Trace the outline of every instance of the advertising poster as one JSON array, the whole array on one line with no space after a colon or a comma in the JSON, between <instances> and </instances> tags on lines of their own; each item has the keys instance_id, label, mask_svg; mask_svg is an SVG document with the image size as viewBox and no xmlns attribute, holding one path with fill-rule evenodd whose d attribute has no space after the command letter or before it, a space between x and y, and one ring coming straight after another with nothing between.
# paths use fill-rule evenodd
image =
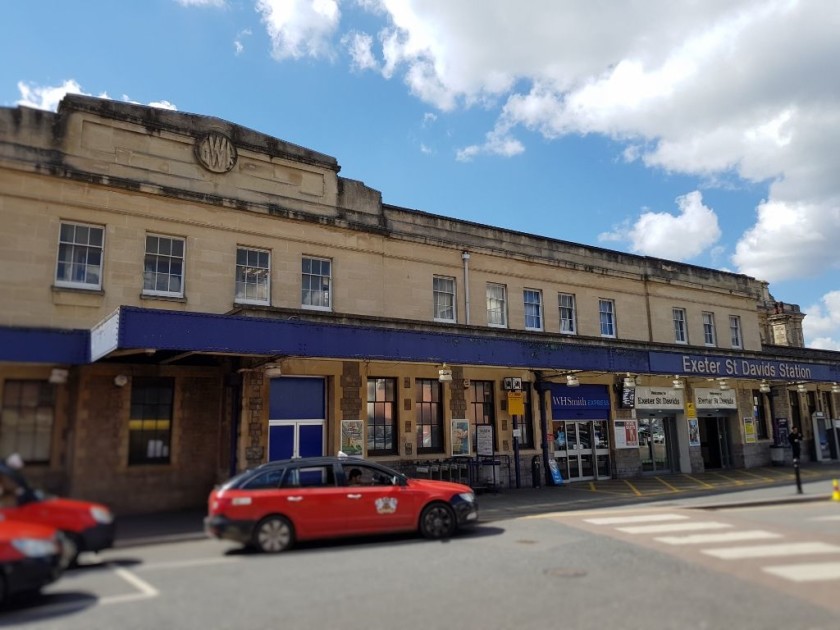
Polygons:
<instances>
[{"instance_id":1,"label":"advertising poster","mask_svg":"<svg viewBox=\"0 0 840 630\"><path fill-rule=\"evenodd\" d=\"M481 456L491 456L494 454L493 441L493 427L490 425L476 425L476 453Z\"/></svg>"},{"instance_id":2,"label":"advertising poster","mask_svg":"<svg viewBox=\"0 0 840 630\"><path fill-rule=\"evenodd\" d=\"M638 425L637 420L624 419L622 420L616 420L614 424L614 428L615 444L616 448L639 448L638 433Z\"/></svg>"},{"instance_id":3,"label":"advertising poster","mask_svg":"<svg viewBox=\"0 0 840 630\"><path fill-rule=\"evenodd\" d=\"M699 422L696 417L687 418L688 420L689 446L700 446L701 444L699 432Z\"/></svg>"},{"instance_id":4,"label":"advertising poster","mask_svg":"<svg viewBox=\"0 0 840 630\"><path fill-rule=\"evenodd\" d=\"M757 439L755 427L755 421L754 417L750 416L742 418L744 422L745 438L745 443L755 443Z\"/></svg>"},{"instance_id":5,"label":"advertising poster","mask_svg":"<svg viewBox=\"0 0 840 630\"><path fill-rule=\"evenodd\" d=\"M451 442L452 456L466 455L470 455L469 420L463 419L456 419L451 422L452 427Z\"/></svg>"},{"instance_id":6,"label":"advertising poster","mask_svg":"<svg viewBox=\"0 0 840 630\"><path fill-rule=\"evenodd\" d=\"M353 456L364 457L364 420L343 420L341 424L341 451L348 455Z\"/></svg>"}]
</instances>

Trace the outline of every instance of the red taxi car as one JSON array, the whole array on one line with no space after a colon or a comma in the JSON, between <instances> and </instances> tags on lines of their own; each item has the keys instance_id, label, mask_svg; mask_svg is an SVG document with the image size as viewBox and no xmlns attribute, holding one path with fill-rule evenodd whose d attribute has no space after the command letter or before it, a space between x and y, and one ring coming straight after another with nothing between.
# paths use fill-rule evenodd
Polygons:
<instances>
[{"instance_id":1,"label":"red taxi car","mask_svg":"<svg viewBox=\"0 0 840 630\"><path fill-rule=\"evenodd\" d=\"M478 520L478 508L473 489L462 484L411 478L384 466L358 458L320 457L275 461L241 473L211 492L208 501L208 515L204 523L208 534L216 538L232 540L265 552L280 552L292 546L295 541L361 535L418 531L427 538L439 539L451 537L460 527L473 524Z\"/></svg>"},{"instance_id":2,"label":"red taxi car","mask_svg":"<svg viewBox=\"0 0 840 630\"><path fill-rule=\"evenodd\" d=\"M54 528L32 523L0 520L0 606L13 596L37 593L41 588L57 579L61 574L64 567L62 535Z\"/></svg>"},{"instance_id":3,"label":"red taxi car","mask_svg":"<svg viewBox=\"0 0 840 630\"><path fill-rule=\"evenodd\" d=\"M20 471L0 463L0 488L4 489L0 501L0 519L8 521L23 521L44 525L58 529L65 535L65 543L69 548L66 554L70 557L70 562L75 563L79 553L85 551L95 552L112 546L115 535L115 525L112 513L106 506L96 503L51 496L31 487Z\"/></svg>"}]
</instances>

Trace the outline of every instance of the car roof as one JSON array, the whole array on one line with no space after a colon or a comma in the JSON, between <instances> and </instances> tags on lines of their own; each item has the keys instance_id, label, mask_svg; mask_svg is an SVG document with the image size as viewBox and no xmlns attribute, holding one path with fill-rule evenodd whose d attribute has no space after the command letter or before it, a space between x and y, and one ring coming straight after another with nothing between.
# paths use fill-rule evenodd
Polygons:
<instances>
[{"instance_id":1,"label":"car roof","mask_svg":"<svg viewBox=\"0 0 840 630\"><path fill-rule=\"evenodd\" d=\"M375 465L379 465L374 462L368 461L358 457L319 456L317 457L306 457L281 460L274 460L260 465L256 469L262 469L278 467L283 467L291 465L302 466L310 466L339 463L343 465L351 465L354 463L365 463Z\"/></svg>"}]
</instances>

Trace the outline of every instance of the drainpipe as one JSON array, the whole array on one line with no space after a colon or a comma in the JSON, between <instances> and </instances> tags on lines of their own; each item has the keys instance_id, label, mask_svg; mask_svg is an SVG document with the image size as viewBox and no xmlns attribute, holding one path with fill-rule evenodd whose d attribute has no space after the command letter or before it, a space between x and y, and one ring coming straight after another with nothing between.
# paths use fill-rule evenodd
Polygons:
<instances>
[{"instance_id":1,"label":"drainpipe","mask_svg":"<svg viewBox=\"0 0 840 630\"><path fill-rule=\"evenodd\" d=\"M462 254L464 279L465 295L465 322L468 326L470 323L470 303L469 280L469 271L468 262L470 258L470 254L465 251Z\"/></svg>"}]
</instances>

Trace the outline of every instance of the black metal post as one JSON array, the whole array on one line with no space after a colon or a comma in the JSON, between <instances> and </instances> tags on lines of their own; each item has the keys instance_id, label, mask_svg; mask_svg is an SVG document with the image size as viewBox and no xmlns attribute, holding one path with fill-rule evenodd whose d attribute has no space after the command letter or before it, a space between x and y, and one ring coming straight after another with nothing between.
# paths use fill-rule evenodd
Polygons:
<instances>
[{"instance_id":1,"label":"black metal post","mask_svg":"<svg viewBox=\"0 0 840 630\"><path fill-rule=\"evenodd\" d=\"M540 419L541 445L543 465L543 472L545 476L545 485L550 486L554 485L549 466L549 455L548 430L547 421L545 415L546 406L545 401L545 396L548 391L542 377L542 372L536 370L535 375L536 379L535 384L538 394Z\"/></svg>"},{"instance_id":2,"label":"black metal post","mask_svg":"<svg viewBox=\"0 0 840 630\"><path fill-rule=\"evenodd\" d=\"M799 458L793 458L793 464L797 489L797 494L803 494L802 486L801 482L800 471Z\"/></svg>"}]
</instances>

